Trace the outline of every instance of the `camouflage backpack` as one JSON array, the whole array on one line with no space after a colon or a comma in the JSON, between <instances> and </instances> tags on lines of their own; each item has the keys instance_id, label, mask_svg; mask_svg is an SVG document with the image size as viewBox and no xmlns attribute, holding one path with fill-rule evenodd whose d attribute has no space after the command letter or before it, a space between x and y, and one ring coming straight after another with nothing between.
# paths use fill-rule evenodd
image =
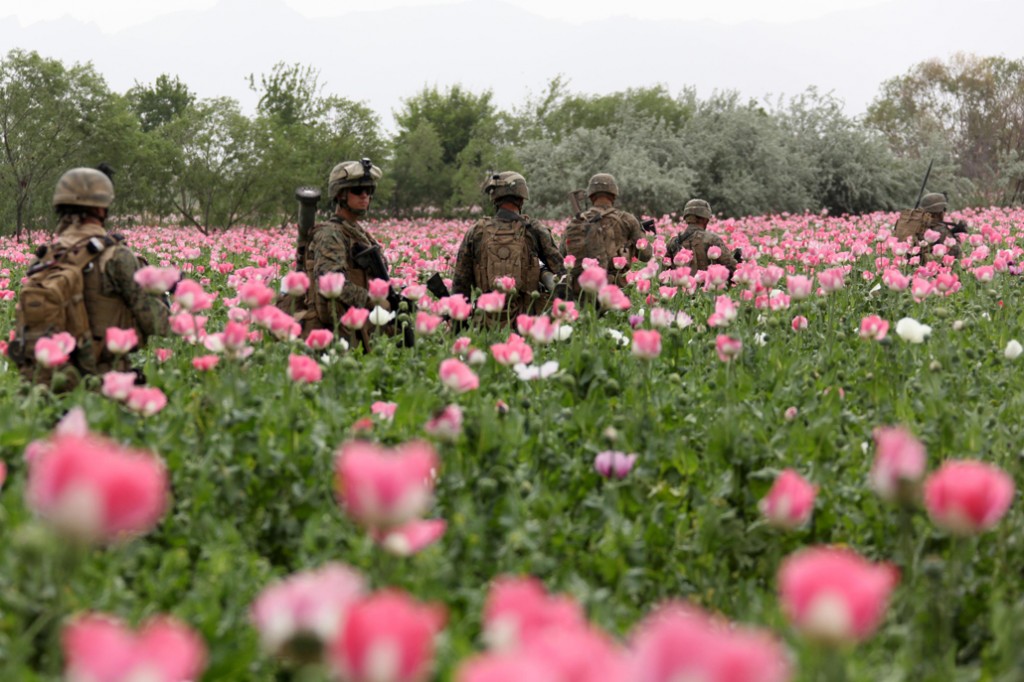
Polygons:
<instances>
[{"instance_id":1,"label":"camouflage backpack","mask_svg":"<svg viewBox=\"0 0 1024 682\"><path fill-rule=\"evenodd\" d=\"M576 257L577 267L582 267L583 260L587 258L597 260L602 268L611 270L613 257L624 255L620 227L621 220L614 209L604 209L593 208L576 216L565 229L564 237L566 254Z\"/></svg>"},{"instance_id":2,"label":"camouflage backpack","mask_svg":"<svg viewBox=\"0 0 1024 682\"><path fill-rule=\"evenodd\" d=\"M42 247L37 254L39 260L29 270L16 307L16 332L8 353L27 379L49 380L35 368L35 347L38 340L62 332L68 332L75 340L77 345L72 357L75 365L87 372L96 368L89 317L85 304L83 273L106 248L114 243L114 239L93 237L67 247L57 244Z\"/></svg>"},{"instance_id":3,"label":"camouflage backpack","mask_svg":"<svg viewBox=\"0 0 1024 682\"><path fill-rule=\"evenodd\" d=\"M481 249L477 259L475 270L476 281L484 292L493 290L495 279L508 276L515 278L517 288L522 295L534 291L538 288L540 275L539 263L532 251L526 223L521 221L490 220L482 225Z\"/></svg>"},{"instance_id":4,"label":"camouflage backpack","mask_svg":"<svg viewBox=\"0 0 1024 682\"><path fill-rule=\"evenodd\" d=\"M905 241L911 238L918 239L927 228L930 222L930 215L921 209L902 210L894 228L894 236L901 241Z\"/></svg>"},{"instance_id":5,"label":"camouflage backpack","mask_svg":"<svg viewBox=\"0 0 1024 682\"><path fill-rule=\"evenodd\" d=\"M707 252L707 246L704 239L702 238L703 230L690 225L680 236L680 245L681 249L686 249L692 252L692 259L690 263L691 275L702 270L707 270L711 262Z\"/></svg>"}]
</instances>

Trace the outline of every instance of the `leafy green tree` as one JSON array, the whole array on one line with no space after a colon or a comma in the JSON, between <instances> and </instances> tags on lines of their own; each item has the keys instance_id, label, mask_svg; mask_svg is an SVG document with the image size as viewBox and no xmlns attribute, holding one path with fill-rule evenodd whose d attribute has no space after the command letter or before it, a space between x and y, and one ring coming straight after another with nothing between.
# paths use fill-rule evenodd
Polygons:
<instances>
[{"instance_id":1,"label":"leafy green tree","mask_svg":"<svg viewBox=\"0 0 1024 682\"><path fill-rule=\"evenodd\" d=\"M465 180L487 163L481 157L497 159L496 152L501 145L498 115L489 90L477 95L456 84L442 92L435 87L423 89L420 93L403 101L403 108L394 115L399 128L395 140L395 207L402 210L430 206L437 207L459 205L465 198ZM431 168L430 179L418 179L412 170L400 168L404 164L419 168ZM435 139L440 148L440 160L435 157ZM423 158L415 158L414 153L430 154ZM474 141L471 153L462 153ZM463 170L460 164L470 164Z\"/></svg>"},{"instance_id":2,"label":"leafy green tree","mask_svg":"<svg viewBox=\"0 0 1024 682\"><path fill-rule=\"evenodd\" d=\"M179 77L162 74L150 85L144 85L137 82L126 94L132 110L138 118L143 132L149 132L178 118L194 104L196 96Z\"/></svg>"},{"instance_id":3,"label":"leafy green tree","mask_svg":"<svg viewBox=\"0 0 1024 682\"><path fill-rule=\"evenodd\" d=\"M903 75L886 81L869 109L865 122L883 132L893 150L901 157L917 160L922 167L932 158L952 161L928 184L937 189L948 189L958 175L973 182L975 201L986 203L1007 201L1013 194L1020 177L1004 173L1003 163L1024 151L1024 61L1001 57L983 57L960 53L945 62L935 59L919 63Z\"/></svg>"},{"instance_id":4,"label":"leafy green tree","mask_svg":"<svg viewBox=\"0 0 1024 682\"><path fill-rule=\"evenodd\" d=\"M27 226L51 222L52 210L50 204L53 188L63 171L75 166L94 165L102 160L117 162L123 160L132 147L134 134L138 129L122 99L109 91L104 80L90 64L75 64L67 68L60 61L43 57L37 53L17 49L9 52L0 62L0 192L5 198L0 205L0 219L5 224L13 224L18 237Z\"/></svg>"}]
</instances>

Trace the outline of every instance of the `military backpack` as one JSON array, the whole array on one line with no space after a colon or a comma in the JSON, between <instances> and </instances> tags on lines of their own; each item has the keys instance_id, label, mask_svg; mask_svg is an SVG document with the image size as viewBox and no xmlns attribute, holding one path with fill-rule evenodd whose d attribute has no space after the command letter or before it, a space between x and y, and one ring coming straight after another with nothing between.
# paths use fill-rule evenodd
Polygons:
<instances>
[{"instance_id":1,"label":"military backpack","mask_svg":"<svg viewBox=\"0 0 1024 682\"><path fill-rule=\"evenodd\" d=\"M537 290L540 279L540 268L538 259L531 248L532 237L529 233L527 224L523 221L490 220L482 225L482 235L479 254L475 270L476 281L484 292L493 290L495 280L501 277L511 277L515 279L518 291L524 295Z\"/></svg>"},{"instance_id":2,"label":"military backpack","mask_svg":"<svg viewBox=\"0 0 1024 682\"><path fill-rule=\"evenodd\" d=\"M23 375L30 379L40 378L35 366L35 346L39 339L63 332L70 334L76 340L76 350L71 354L75 365L86 371L94 369L96 358L93 349L91 327L84 294L84 272L94 265L93 261L117 241L113 236L87 238L69 247L58 244L41 247L37 254L37 262L28 270L16 308L16 326L15 337L8 350L8 354L21 369Z\"/></svg>"},{"instance_id":3,"label":"military backpack","mask_svg":"<svg viewBox=\"0 0 1024 682\"><path fill-rule=\"evenodd\" d=\"M930 215L921 209L903 210L895 223L894 234L900 241L905 241L911 238L915 239L919 239L927 229L931 221Z\"/></svg>"},{"instance_id":4,"label":"military backpack","mask_svg":"<svg viewBox=\"0 0 1024 682\"><path fill-rule=\"evenodd\" d=\"M626 255L622 241L621 219L615 209L601 209L593 208L574 217L567 226L564 235L566 254L576 257L577 267L581 267L584 259L596 259L600 266L606 270L612 270L612 260L617 256Z\"/></svg>"}]
</instances>

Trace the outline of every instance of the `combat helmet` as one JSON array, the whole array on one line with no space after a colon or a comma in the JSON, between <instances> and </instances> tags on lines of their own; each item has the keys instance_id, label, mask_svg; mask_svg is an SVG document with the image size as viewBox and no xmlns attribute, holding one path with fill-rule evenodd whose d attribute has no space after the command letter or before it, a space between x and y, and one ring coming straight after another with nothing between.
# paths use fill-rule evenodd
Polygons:
<instances>
[{"instance_id":1,"label":"combat helmet","mask_svg":"<svg viewBox=\"0 0 1024 682\"><path fill-rule=\"evenodd\" d=\"M94 168L81 167L69 170L60 177L53 196L53 207L63 206L61 205L102 208L109 208L114 198L114 187L108 175Z\"/></svg>"},{"instance_id":2,"label":"combat helmet","mask_svg":"<svg viewBox=\"0 0 1024 682\"><path fill-rule=\"evenodd\" d=\"M591 177L588 184L587 191L588 198L599 193L607 193L617 198L619 190L616 180L611 174L605 173L598 173Z\"/></svg>"},{"instance_id":3,"label":"combat helmet","mask_svg":"<svg viewBox=\"0 0 1024 682\"><path fill-rule=\"evenodd\" d=\"M682 216L685 220L687 216L693 216L710 220L712 216L710 204L706 201L701 199L692 199L685 204Z\"/></svg>"},{"instance_id":4,"label":"combat helmet","mask_svg":"<svg viewBox=\"0 0 1024 682\"><path fill-rule=\"evenodd\" d=\"M511 198L524 201L529 199L529 192L525 179L521 174L509 171L492 174L484 182L481 188L483 193L490 196L493 203L498 205L503 200Z\"/></svg>"},{"instance_id":5,"label":"combat helmet","mask_svg":"<svg viewBox=\"0 0 1024 682\"><path fill-rule=\"evenodd\" d=\"M945 196L940 193L927 193L922 199L919 207L925 212L935 214L944 213L947 208L947 201Z\"/></svg>"},{"instance_id":6,"label":"combat helmet","mask_svg":"<svg viewBox=\"0 0 1024 682\"><path fill-rule=\"evenodd\" d=\"M375 188L382 175L380 168L376 166L366 157L358 161L345 161L334 166L329 176L329 184L328 193L331 198L336 197L341 190L357 187L366 187Z\"/></svg>"}]
</instances>

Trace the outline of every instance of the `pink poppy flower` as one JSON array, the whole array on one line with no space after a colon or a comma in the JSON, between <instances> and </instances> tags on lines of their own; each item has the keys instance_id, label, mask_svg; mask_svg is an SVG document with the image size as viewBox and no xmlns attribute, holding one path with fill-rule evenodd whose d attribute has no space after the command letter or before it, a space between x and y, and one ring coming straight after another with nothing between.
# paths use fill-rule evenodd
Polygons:
<instances>
[{"instance_id":1,"label":"pink poppy flower","mask_svg":"<svg viewBox=\"0 0 1024 682\"><path fill-rule=\"evenodd\" d=\"M351 330L361 330L365 325L371 312L364 308L352 307L345 311L345 313L341 316L340 321L342 325Z\"/></svg>"},{"instance_id":2,"label":"pink poppy flower","mask_svg":"<svg viewBox=\"0 0 1024 682\"><path fill-rule=\"evenodd\" d=\"M407 557L419 552L438 541L444 535L447 525L444 520L414 520L399 527L384 531L374 531L373 536L376 543L390 553L399 556Z\"/></svg>"},{"instance_id":3,"label":"pink poppy flower","mask_svg":"<svg viewBox=\"0 0 1024 682\"><path fill-rule=\"evenodd\" d=\"M924 487L925 508L935 524L956 535L973 535L989 531L1002 519L1013 500L1015 489L1013 479L1001 469L993 465L973 460L947 461L925 480Z\"/></svg>"},{"instance_id":4,"label":"pink poppy flower","mask_svg":"<svg viewBox=\"0 0 1024 682\"><path fill-rule=\"evenodd\" d=\"M739 339L734 339L726 335L718 335L716 338L716 351L719 358L722 362L730 362L734 359L739 356L742 351L742 343Z\"/></svg>"},{"instance_id":5,"label":"pink poppy flower","mask_svg":"<svg viewBox=\"0 0 1024 682\"><path fill-rule=\"evenodd\" d=\"M594 461L594 469L604 478L609 479L613 477L620 479L624 478L629 474L633 467L637 458L636 454L627 454L617 451L603 451L596 455Z\"/></svg>"},{"instance_id":6,"label":"pink poppy flower","mask_svg":"<svg viewBox=\"0 0 1024 682\"><path fill-rule=\"evenodd\" d=\"M78 617L63 629L62 638L65 662L65 680L97 682L131 682L144 679L156 682L186 682L199 679L206 664L206 650L202 639L187 626L169 617L158 617L147 622L136 634L114 618L100 614L91 614Z\"/></svg>"},{"instance_id":7,"label":"pink poppy flower","mask_svg":"<svg viewBox=\"0 0 1024 682\"><path fill-rule=\"evenodd\" d=\"M164 393L158 387L145 387L139 386L131 390L125 401L128 408L146 417L151 416L161 411L167 405L167 399Z\"/></svg>"},{"instance_id":8,"label":"pink poppy flower","mask_svg":"<svg viewBox=\"0 0 1024 682\"><path fill-rule=\"evenodd\" d=\"M206 355L193 358L192 365L197 371L204 372L211 371L219 362L220 358L216 355Z\"/></svg>"},{"instance_id":9,"label":"pink poppy flower","mask_svg":"<svg viewBox=\"0 0 1024 682\"><path fill-rule=\"evenodd\" d=\"M297 383L318 383L322 378L322 369L318 363L310 357L303 355L290 354L287 375L290 380Z\"/></svg>"},{"instance_id":10,"label":"pink poppy flower","mask_svg":"<svg viewBox=\"0 0 1024 682\"><path fill-rule=\"evenodd\" d=\"M133 372L119 372L111 371L103 375L103 383L101 389L102 395L113 400L122 401L126 400L129 394L135 386L136 374Z\"/></svg>"},{"instance_id":11,"label":"pink poppy flower","mask_svg":"<svg viewBox=\"0 0 1024 682\"><path fill-rule=\"evenodd\" d=\"M334 337L332 331L325 329L319 329L310 331L305 343L309 348L317 350L323 350L330 346Z\"/></svg>"},{"instance_id":12,"label":"pink poppy flower","mask_svg":"<svg viewBox=\"0 0 1024 682\"><path fill-rule=\"evenodd\" d=\"M886 337L889 327L889 323L885 320L876 315L863 317L861 324L859 334L861 338L870 339L880 341Z\"/></svg>"},{"instance_id":13,"label":"pink poppy flower","mask_svg":"<svg viewBox=\"0 0 1024 682\"><path fill-rule=\"evenodd\" d=\"M342 446L335 457L336 488L340 501L351 516L364 526L379 529L388 529L400 526L421 516L429 507L433 499L434 478L439 462L433 447L427 443L419 441L409 442L391 451L366 442L351 441Z\"/></svg>"},{"instance_id":14,"label":"pink poppy flower","mask_svg":"<svg viewBox=\"0 0 1024 682\"><path fill-rule=\"evenodd\" d=\"M290 271L283 277L281 287L282 293L288 294L294 297L301 297L305 295L310 285L310 280L306 273L297 271Z\"/></svg>"},{"instance_id":15,"label":"pink poppy flower","mask_svg":"<svg viewBox=\"0 0 1024 682\"><path fill-rule=\"evenodd\" d=\"M425 423L425 430L427 434L444 441L453 442L457 440L462 431L463 416L461 408L457 405L449 404Z\"/></svg>"},{"instance_id":16,"label":"pink poppy flower","mask_svg":"<svg viewBox=\"0 0 1024 682\"><path fill-rule=\"evenodd\" d=\"M776 479L766 496L759 502L759 509L771 525L788 530L793 530L807 524L812 516L817 491L817 487L809 483L795 470L785 469Z\"/></svg>"},{"instance_id":17,"label":"pink poppy flower","mask_svg":"<svg viewBox=\"0 0 1024 682\"><path fill-rule=\"evenodd\" d=\"M869 476L869 484L881 498L889 502L913 501L919 492L917 487L924 475L926 464L926 453L924 445L903 427L881 427L874 430L876 454Z\"/></svg>"},{"instance_id":18,"label":"pink poppy flower","mask_svg":"<svg viewBox=\"0 0 1024 682\"><path fill-rule=\"evenodd\" d=\"M146 266L136 271L133 276L134 281L147 293L158 295L162 294L166 292L177 283L180 278L180 271L176 268L171 267L165 268L150 266Z\"/></svg>"},{"instance_id":19,"label":"pink poppy flower","mask_svg":"<svg viewBox=\"0 0 1024 682\"><path fill-rule=\"evenodd\" d=\"M657 330L637 330L633 332L631 352L634 356L646 360L651 360L657 358L662 351L661 336Z\"/></svg>"},{"instance_id":20,"label":"pink poppy flower","mask_svg":"<svg viewBox=\"0 0 1024 682\"><path fill-rule=\"evenodd\" d=\"M893 567L883 564L873 564L852 551L823 547L813 547L798 551L784 560L778 575L779 595L784 611L795 627L808 638L830 645L838 645L863 641L872 635L883 619L890 595L898 580L898 574Z\"/></svg>"},{"instance_id":21,"label":"pink poppy flower","mask_svg":"<svg viewBox=\"0 0 1024 682\"><path fill-rule=\"evenodd\" d=\"M441 362L439 373L442 383L449 388L457 393L464 393L479 388L479 378L466 364L456 358L449 358Z\"/></svg>"}]
</instances>

